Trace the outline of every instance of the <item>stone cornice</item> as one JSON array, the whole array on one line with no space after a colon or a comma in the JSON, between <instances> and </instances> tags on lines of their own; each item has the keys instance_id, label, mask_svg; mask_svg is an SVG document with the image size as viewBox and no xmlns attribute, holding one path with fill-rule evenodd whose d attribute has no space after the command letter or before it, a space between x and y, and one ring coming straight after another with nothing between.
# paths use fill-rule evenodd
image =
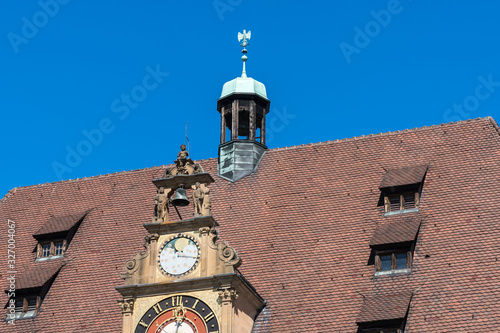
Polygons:
<instances>
[{"instance_id":1,"label":"stone cornice","mask_svg":"<svg viewBox=\"0 0 500 333\"><path fill-rule=\"evenodd\" d=\"M197 174L184 175L182 174L167 178L162 178L151 180L157 188L163 187L166 188L177 189L181 184L185 188L189 188L194 185L198 182L204 184L209 184L215 181L209 173L201 173Z\"/></svg>"},{"instance_id":2,"label":"stone cornice","mask_svg":"<svg viewBox=\"0 0 500 333\"><path fill-rule=\"evenodd\" d=\"M153 284L131 285L115 287L116 290L122 294L124 298L131 298L147 296L167 295L173 293L186 292L210 289L220 289L231 285L236 280L240 280L236 273L230 273L228 274L223 274L206 277L187 279L171 282L157 283Z\"/></svg>"},{"instance_id":3,"label":"stone cornice","mask_svg":"<svg viewBox=\"0 0 500 333\"><path fill-rule=\"evenodd\" d=\"M161 223L148 223L143 225L147 230L151 234L158 234L160 235L168 233L185 232L194 230L198 230L203 227L215 227L220 225L214 220L212 216L200 216L191 219L187 219L183 220Z\"/></svg>"}]
</instances>

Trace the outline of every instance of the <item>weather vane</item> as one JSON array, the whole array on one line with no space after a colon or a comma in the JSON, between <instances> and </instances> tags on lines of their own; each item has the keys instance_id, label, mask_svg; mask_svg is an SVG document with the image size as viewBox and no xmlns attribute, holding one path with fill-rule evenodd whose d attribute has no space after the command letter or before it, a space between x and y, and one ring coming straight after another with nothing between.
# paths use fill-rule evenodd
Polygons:
<instances>
[{"instance_id":1,"label":"weather vane","mask_svg":"<svg viewBox=\"0 0 500 333\"><path fill-rule=\"evenodd\" d=\"M251 31L246 32L246 30L243 30L243 33L238 32L238 41L242 42L241 43L240 46L244 47L242 51L243 55L241 58L243 62L243 67L242 76L240 77L247 78L245 64L247 60L247 56L246 55L247 51L245 47L249 45L248 39L249 41L251 37Z\"/></svg>"}]
</instances>

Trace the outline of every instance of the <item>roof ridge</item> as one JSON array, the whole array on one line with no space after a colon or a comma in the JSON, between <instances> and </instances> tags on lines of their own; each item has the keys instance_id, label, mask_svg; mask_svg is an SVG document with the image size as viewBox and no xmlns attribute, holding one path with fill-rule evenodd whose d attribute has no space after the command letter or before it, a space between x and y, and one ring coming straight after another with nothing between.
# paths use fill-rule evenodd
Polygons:
<instances>
[{"instance_id":1,"label":"roof ridge","mask_svg":"<svg viewBox=\"0 0 500 333\"><path fill-rule=\"evenodd\" d=\"M163 165L159 166L155 166L149 167L130 170L125 170L117 172L102 174L91 176L86 177L69 179L52 182L47 182L39 184L28 185L24 186L20 186L8 191L6 195L12 191L13 191L17 189L21 189L31 187L38 187L48 185L59 184L68 182L72 182L85 180L104 177L119 174L131 172L143 171L147 171L153 169L159 169L163 168L168 165ZM0 199L0 203L2 199Z\"/></svg>"},{"instance_id":2,"label":"roof ridge","mask_svg":"<svg viewBox=\"0 0 500 333\"><path fill-rule=\"evenodd\" d=\"M14 195L18 187L15 187L13 188L6 193L0 200L0 204L7 200L9 198L13 195Z\"/></svg>"},{"instance_id":3,"label":"roof ridge","mask_svg":"<svg viewBox=\"0 0 500 333\"><path fill-rule=\"evenodd\" d=\"M489 116L486 119L487 122L489 119L488 126L492 134L494 140L495 140L499 147L500 147L500 129L498 125L494 120L493 118ZM496 130L496 134L495 132Z\"/></svg>"},{"instance_id":4,"label":"roof ridge","mask_svg":"<svg viewBox=\"0 0 500 333\"><path fill-rule=\"evenodd\" d=\"M10 197L9 193L15 194L16 189L21 189L31 187L36 187L55 184L59 184L67 182L71 182L91 179L105 177L125 173L143 171L149 171L153 169L163 169L166 167L175 165L172 163L170 164L166 164L158 166L154 166L150 167L135 169L109 173L90 176L86 177L69 179L52 182L49 182L38 184L29 185L16 187L10 190L5 194L4 198L0 199L0 204L6 197ZM206 162L212 159L216 159L213 157L205 159L197 160L193 161L197 163Z\"/></svg>"},{"instance_id":5,"label":"roof ridge","mask_svg":"<svg viewBox=\"0 0 500 333\"><path fill-rule=\"evenodd\" d=\"M383 136L387 136L396 134L407 133L424 130L433 129L438 127L462 123L465 123L483 120L489 120L500 134L500 130L498 126L491 116L481 117L473 119L463 120L435 125L417 127L410 129L400 130L364 135L341 139L331 140L313 143L290 146L291 147L280 147L268 149L269 152L300 148L308 146L318 146L335 143L355 141L357 140ZM0 201L1 203L11 196L19 189L44 186L48 185L92 179L115 175L117 174L141 171L146 171L154 169L162 169L172 164L164 164L164 165L128 170L85 177L43 183L16 187L8 191ZM217 158L218 157L206 158L208 159L195 160L196 163L206 162Z\"/></svg>"},{"instance_id":6,"label":"roof ridge","mask_svg":"<svg viewBox=\"0 0 500 333\"><path fill-rule=\"evenodd\" d=\"M496 121L490 116L486 117L486 119L490 121L490 122L498 133L499 137L500 135L500 128Z\"/></svg>"},{"instance_id":7,"label":"roof ridge","mask_svg":"<svg viewBox=\"0 0 500 333\"><path fill-rule=\"evenodd\" d=\"M472 119L462 120L454 122L444 123L436 125L417 127L409 129L392 131L372 134L356 136L342 139L323 141L313 143L297 145L286 147L279 147L267 150L270 151L276 151L292 149L300 148L308 146L318 146L328 144L344 142L357 141L357 140L390 135L406 133L432 129L439 127L462 123L474 122L477 121L491 119L496 127L500 135L500 130L498 126L491 116L485 117L480 117Z\"/></svg>"}]
</instances>

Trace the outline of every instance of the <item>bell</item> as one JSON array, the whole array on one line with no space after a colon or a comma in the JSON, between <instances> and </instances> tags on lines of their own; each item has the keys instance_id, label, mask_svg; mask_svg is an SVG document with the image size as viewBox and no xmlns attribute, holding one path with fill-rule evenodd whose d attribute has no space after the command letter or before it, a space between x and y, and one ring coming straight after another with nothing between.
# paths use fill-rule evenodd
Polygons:
<instances>
[{"instance_id":1,"label":"bell","mask_svg":"<svg viewBox=\"0 0 500 333\"><path fill-rule=\"evenodd\" d=\"M189 205L189 201L186 195L186 191L185 190L182 186L177 189L173 199L172 200L172 204L175 206L181 206L181 207Z\"/></svg>"}]
</instances>

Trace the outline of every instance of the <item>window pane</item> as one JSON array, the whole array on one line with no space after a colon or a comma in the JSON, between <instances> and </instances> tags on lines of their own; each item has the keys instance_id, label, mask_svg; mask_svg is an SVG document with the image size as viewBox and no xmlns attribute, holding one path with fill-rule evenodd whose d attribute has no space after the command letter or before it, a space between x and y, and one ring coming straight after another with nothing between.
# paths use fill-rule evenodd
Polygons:
<instances>
[{"instance_id":1,"label":"window pane","mask_svg":"<svg viewBox=\"0 0 500 333\"><path fill-rule=\"evenodd\" d=\"M406 269L407 267L407 254L405 253L400 253L396 254L396 259L397 269Z\"/></svg>"},{"instance_id":2,"label":"window pane","mask_svg":"<svg viewBox=\"0 0 500 333\"><path fill-rule=\"evenodd\" d=\"M41 247L43 247L43 251L42 256L44 257L48 257L50 254L50 245L51 247L50 243L46 244L45 244Z\"/></svg>"},{"instance_id":3,"label":"window pane","mask_svg":"<svg viewBox=\"0 0 500 333\"><path fill-rule=\"evenodd\" d=\"M63 250L63 243L61 242L57 242L59 243L55 243L55 255L62 255L63 253L62 248Z\"/></svg>"},{"instance_id":4,"label":"window pane","mask_svg":"<svg viewBox=\"0 0 500 333\"><path fill-rule=\"evenodd\" d=\"M390 271L391 269L391 256L390 254L388 255L382 255L380 256L381 262L381 271Z\"/></svg>"}]
</instances>

